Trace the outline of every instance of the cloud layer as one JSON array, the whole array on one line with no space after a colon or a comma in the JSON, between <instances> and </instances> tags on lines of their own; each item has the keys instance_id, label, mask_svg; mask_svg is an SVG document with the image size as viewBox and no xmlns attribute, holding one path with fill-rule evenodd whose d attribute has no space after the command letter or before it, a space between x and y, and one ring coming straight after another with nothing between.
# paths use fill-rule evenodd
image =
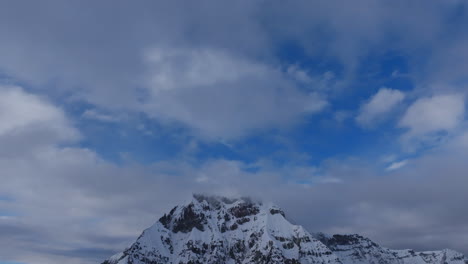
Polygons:
<instances>
[{"instance_id":1,"label":"cloud layer","mask_svg":"<svg viewBox=\"0 0 468 264\"><path fill-rule=\"evenodd\" d=\"M319 231L334 233L359 233L366 235L388 247L401 248L410 247L427 250L448 247L463 251L468 244L464 234L468 229L468 214L464 211L465 187L468 183L464 173L467 168L464 159L468 151L466 141L462 135L454 139L445 147L412 161L407 167L390 174L364 161L352 160L336 160L327 162L320 171L313 167L290 165L281 168L265 163L252 164L221 159L214 159L195 166L183 161L160 162L145 166L128 164L123 167L102 160L91 150L80 148L62 148L47 144L19 158L1 157L0 162L3 182L0 189L5 198L0 201L0 211L4 214L0 221L0 229L6 230L0 240L2 258L29 263L94 263L127 246L140 232L173 206L190 196L193 191L231 196L250 195L266 200L271 200L283 207L292 221L303 225L312 232Z\"/></svg>"},{"instance_id":2,"label":"cloud layer","mask_svg":"<svg viewBox=\"0 0 468 264\"><path fill-rule=\"evenodd\" d=\"M285 119L298 119L304 109L320 109L326 96L307 100L307 92L300 89L283 75L281 68L289 68L277 55L277 49L288 40L294 41L311 57L325 56L343 66L341 81L348 82L354 79L365 51L370 53L398 49L415 56L408 59L422 70L413 72L414 78L423 83L434 80L428 76L440 76L436 83L462 78L461 74L435 74L434 64L439 69L452 68L450 58L454 58L453 51L442 48L448 45L437 40L446 33L446 28L452 28L454 37L444 37L452 45L457 45L458 54L463 54L461 42L466 36L446 21L453 10L466 8L461 1L432 2L416 3L376 3L368 0L350 4L338 0L325 3L307 3L296 1L288 5L242 1L228 4L211 1L180 6L178 2L170 3L143 2L133 5L109 2L93 3L93 9L83 5L65 5L59 1L47 1L39 5L19 1L2 9L0 54L3 58L0 67L3 72L44 88L58 92L112 111L124 109L128 111L143 112L154 118L179 122L204 134L218 138L240 136L259 127L283 124ZM358 123L366 124L376 117L368 111L386 111L370 105L363 108ZM237 116L239 100L245 101L245 110ZM242 119L243 121L207 123L227 119ZM213 115L215 102L224 107ZM417 63L430 53L428 64ZM315 83L307 91L314 91L319 84ZM206 94L218 96L211 101ZM328 86L327 92L337 96ZM270 120L278 113L278 121ZM318 75L325 74L328 70L319 71ZM160 88L169 85L176 89ZM417 46L421 52L413 52ZM142 99L147 106L141 107Z\"/></svg>"}]
</instances>

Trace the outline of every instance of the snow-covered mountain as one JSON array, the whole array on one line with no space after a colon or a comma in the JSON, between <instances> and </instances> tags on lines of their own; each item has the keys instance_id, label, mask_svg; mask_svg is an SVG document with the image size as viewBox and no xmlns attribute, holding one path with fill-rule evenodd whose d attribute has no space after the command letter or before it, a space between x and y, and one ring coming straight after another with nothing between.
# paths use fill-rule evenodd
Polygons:
<instances>
[{"instance_id":1,"label":"snow-covered mountain","mask_svg":"<svg viewBox=\"0 0 468 264\"><path fill-rule=\"evenodd\" d=\"M379 245L369 239L356 234L352 235L337 235L329 236L319 233L313 235L328 247L345 264L426 264L430 263L445 264L463 264L468 263L463 254L452 250L446 249L439 251L416 252L408 249L404 250L393 250L379 246Z\"/></svg>"},{"instance_id":2,"label":"snow-covered mountain","mask_svg":"<svg viewBox=\"0 0 468 264\"><path fill-rule=\"evenodd\" d=\"M450 250L428 252L416 252L409 250L390 250L379 246L368 239L355 235L342 235L327 236L320 233L314 236L307 232L303 227L291 224L286 218L282 210L274 205L268 205L253 201L247 198L231 199L221 197L194 195L192 199L184 204L176 207L162 217L152 226L144 231L133 245L121 253L114 255L102 264L243 264L249 263L262 264L309 264L314 263L327 264L359 264L363 263L396 264L442 263L453 264L465 264L464 255Z\"/></svg>"}]
</instances>

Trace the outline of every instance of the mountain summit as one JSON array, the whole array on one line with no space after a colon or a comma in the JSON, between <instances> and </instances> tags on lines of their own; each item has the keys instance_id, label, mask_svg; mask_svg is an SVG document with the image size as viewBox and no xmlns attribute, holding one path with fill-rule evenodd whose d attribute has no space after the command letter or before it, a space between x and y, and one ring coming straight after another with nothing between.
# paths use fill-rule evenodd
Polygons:
<instances>
[{"instance_id":1,"label":"mountain summit","mask_svg":"<svg viewBox=\"0 0 468 264\"><path fill-rule=\"evenodd\" d=\"M248 198L231 199L222 197L212 196L194 195L192 199L183 205L174 207L170 212L162 217L152 226L144 231L133 245L121 253L114 255L102 264L251 264L259 264L310 264L314 263L359 264L369 263L390 264L407 264L430 263L465 264L464 256L454 251L448 250L429 252L416 252L409 250L391 250L383 248L368 239L355 235L341 235L327 236L320 233L313 236L301 226L291 224L286 218L282 210L274 205L268 205L253 201Z\"/></svg>"}]
</instances>

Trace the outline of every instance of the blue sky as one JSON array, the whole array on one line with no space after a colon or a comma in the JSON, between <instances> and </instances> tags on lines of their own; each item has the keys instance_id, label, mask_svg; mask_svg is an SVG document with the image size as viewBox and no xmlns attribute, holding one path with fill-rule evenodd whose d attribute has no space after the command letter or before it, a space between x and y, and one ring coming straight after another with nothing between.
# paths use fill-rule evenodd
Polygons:
<instances>
[{"instance_id":1,"label":"blue sky","mask_svg":"<svg viewBox=\"0 0 468 264\"><path fill-rule=\"evenodd\" d=\"M0 4L0 223L0 263L95 263L124 248L160 215L195 192L230 196L249 195L272 201L283 207L293 222L303 225L310 231L363 234L388 247L424 250L451 248L467 253L468 216L464 207L466 201L468 138L466 107L468 61L467 4L463 1L335 1L319 2L293 1L286 3L271 1L134 2L112 1L69 3L50 1L20 1Z\"/></svg>"},{"instance_id":2,"label":"blue sky","mask_svg":"<svg viewBox=\"0 0 468 264\"><path fill-rule=\"evenodd\" d=\"M189 142L197 142L196 158L202 161L213 158L238 159L247 162L254 162L260 157L264 157L276 152L289 151L301 152L314 156L310 161L314 166L329 158L357 155L365 155L377 146L382 153L382 147L390 147L381 140L397 140L403 129L396 128L391 123L393 117L389 116L387 120L382 120L378 127L363 128L353 120L363 105L382 88L389 87L394 90L408 92L415 88L412 80L407 77L394 76L396 71L403 75L408 72L406 59L399 55L391 52L379 56L373 56L364 60L357 70L361 73L345 88L352 90L335 95L327 100L327 104L322 111L309 116L305 115L297 123L290 126L269 127L238 137L223 138L222 134L214 135L218 138L207 140L199 137L182 124L165 124L138 113L119 122L100 119L83 113L99 114L93 110L94 106L77 102L67 109L77 120L81 132L85 134L84 140L80 141L81 146L92 148L102 156L114 162L121 162L120 152L125 152L138 162L148 163L176 158ZM323 58L310 58L298 47L286 47L279 56L282 66L299 68L307 74L318 74L315 65L327 60ZM322 74L329 73L334 76L341 71L340 65L329 65L322 70ZM288 145L278 141L278 137L289 140ZM309 90L308 84L300 84L300 89ZM400 151L391 147L387 151L391 153Z\"/></svg>"}]
</instances>

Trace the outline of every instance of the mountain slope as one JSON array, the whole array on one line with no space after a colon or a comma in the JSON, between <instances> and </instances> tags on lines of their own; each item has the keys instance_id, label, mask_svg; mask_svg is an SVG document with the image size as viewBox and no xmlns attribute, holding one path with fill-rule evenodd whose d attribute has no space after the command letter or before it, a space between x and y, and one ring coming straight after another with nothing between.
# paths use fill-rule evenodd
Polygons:
<instances>
[{"instance_id":1,"label":"mountain slope","mask_svg":"<svg viewBox=\"0 0 468 264\"><path fill-rule=\"evenodd\" d=\"M453 264L465 264L463 255L454 251L448 250L429 252L416 252L409 250L392 250L383 248L366 238L356 235L341 235L327 236L320 233L313 236L302 227L292 224L285 219L284 214L278 207L253 202L247 198L233 199L196 195L183 205L175 207L152 226L144 231L133 245L122 253L116 254L102 264L199 264L203 263L212 264L278 264L282 263L291 264L309 264L313 263L328 264L430 264L442 263Z\"/></svg>"}]
</instances>

